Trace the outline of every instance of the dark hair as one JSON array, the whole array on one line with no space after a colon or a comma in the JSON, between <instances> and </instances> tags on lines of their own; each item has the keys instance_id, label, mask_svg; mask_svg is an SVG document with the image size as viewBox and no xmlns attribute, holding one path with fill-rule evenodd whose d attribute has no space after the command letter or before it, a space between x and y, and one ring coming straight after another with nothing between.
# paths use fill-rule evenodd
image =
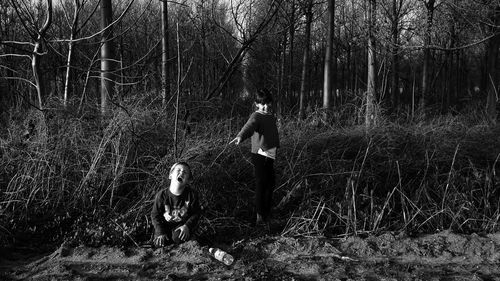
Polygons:
<instances>
[{"instance_id":1,"label":"dark hair","mask_svg":"<svg viewBox=\"0 0 500 281\"><path fill-rule=\"evenodd\" d=\"M191 168L187 162L181 161L179 162L177 162L172 165L170 169L169 174L170 175L176 166L181 165L188 168L189 172L189 176L192 181L193 177L193 173Z\"/></svg>"},{"instance_id":2,"label":"dark hair","mask_svg":"<svg viewBox=\"0 0 500 281\"><path fill-rule=\"evenodd\" d=\"M255 95L255 103L260 104L269 104L273 102L273 98L269 90L265 89L261 89L257 91Z\"/></svg>"}]
</instances>

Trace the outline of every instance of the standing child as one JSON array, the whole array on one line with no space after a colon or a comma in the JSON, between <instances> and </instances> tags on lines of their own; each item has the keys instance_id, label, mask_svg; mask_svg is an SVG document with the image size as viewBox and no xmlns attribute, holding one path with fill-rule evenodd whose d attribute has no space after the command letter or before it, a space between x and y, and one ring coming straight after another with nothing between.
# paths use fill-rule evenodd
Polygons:
<instances>
[{"instance_id":1,"label":"standing child","mask_svg":"<svg viewBox=\"0 0 500 281\"><path fill-rule=\"evenodd\" d=\"M252 163L254 167L254 172L256 180L255 204L256 206L256 226L268 222L271 213L272 201L272 196L275 185L275 180L274 161L276 157L276 152L279 145L279 135L276 123L276 118L272 113L272 104L273 100L269 91L265 90L259 90L256 94L255 99L256 111L252 113L248 120L236 137L230 143L239 144L246 139L251 137L251 147Z\"/></svg>"},{"instance_id":2,"label":"standing child","mask_svg":"<svg viewBox=\"0 0 500 281\"><path fill-rule=\"evenodd\" d=\"M151 213L152 223L155 230L153 243L156 246L162 247L172 242L179 243L189 240L196 227L200 214L200 206L197 192L189 186L193 178L190 166L184 162L177 162L171 168L169 174L170 184L169 188L161 190L155 197L153 208Z\"/></svg>"}]
</instances>

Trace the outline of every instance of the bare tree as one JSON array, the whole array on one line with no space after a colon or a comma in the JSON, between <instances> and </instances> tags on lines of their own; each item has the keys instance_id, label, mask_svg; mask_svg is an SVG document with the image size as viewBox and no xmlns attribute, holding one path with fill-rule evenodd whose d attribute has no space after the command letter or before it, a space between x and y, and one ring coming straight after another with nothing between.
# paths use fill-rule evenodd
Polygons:
<instances>
[{"instance_id":1,"label":"bare tree","mask_svg":"<svg viewBox=\"0 0 500 281\"><path fill-rule=\"evenodd\" d=\"M308 79L307 75L309 70L311 42L311 29L313 14L312 10L313 6L313 0L307 0L304 8L306 17L305 30L305 43L303 55L303 59L301 79L301 84L299 100L299 119L305 119L305 107L307 102L306 97L308 89Z\"/></svg>"},{"instance_id":2,"label":"bare tree","mask_svg":"<svg viewBox=\"0 0 500 281\"><path fill-rule=\"evenodd\" d=\"M247 35L252 33L253 8L254 9L253 5L255 5L254 1L241 1L241 6L246 12L242 18L240 26L242 26L238 30L242 39L241 41L244 42ZM250 96L251 87L250 84L249 69L251 62L251 56L250 52L246 51L242 55L240 66L241 64L241 76L243 84L243 89L241 95L242 97L246 97Z\"/></svg>"},{"instance_id":3,"label":"bare tree","mask_svg":"<svg viewBox=\"0 0 500 281\"><path fill-rule=\"evenodd\" d=\"M115 62L115 50L112 38L113 36L113 26L110 24L113 22L112 1L110 0L101 0L101 27L103 31L101 37L101 113L105 114L107 110L107 104L108 98L113 98L114 94L114 74L113 74Z\"/></svg>"},{"instance_id":4,"label":"bare tree","mask_svg":"<svg viewBox=\"0 0 500 281\"><path fill-rule=\"evenodd\" d=\"M288 35L288 28L285 26L281 32L282 40L281 39L278 46L280 55L279 62L278 79L277 93L277 97L276 106L278 115L281 115L282 111L283 103L283 99L285 91L285 80L286 72L285 74L286 68L287 53Z\"/></svg>"},{"instance_id":5,"label":"bare tree","mask_svg":"<svg viewBox=\"0 0 500 281\"><path fill-rule=\"evenodd\" d=\"M383 1L381 7L385 15L389 22L390 34L390 55L391 67L390 72L391 76L390 81L390 105L394 107L398 106L400 97L399 89L400 71L400 53L401 51L400 34L403 27L400 24L408 13L409 9L407 0L390 0L388 1Z\"/></svg>"},{"instance_id":6,"label":"bare tree","mask_svg":"<svg viewBox=\"0 0 500 281\"><path fill-rule=\"evenodd\" d=\"M296 9L295 0L292 0L290 4L289 28L289 34L290 38L289 43L289 53L288 58L289 56L288 75L288 94L291 95L293 94L293 86L294 60L295 38L295 28L296 30L295 22L295 18L296 16L295 11Z\"/></svg>"},{"instance_id":7,"label":"bare tree","mask_svg":"<svg viewBox=\"0 0 500 281\"><path fill-rule=\"evenodd\" d=\"M70 26L70 37L68 43L68 51L66 63L66 71L64 84L63 103L66 107L69 95L69 91L71 79L72 68L74 56L76 41L78 35L81 31L87 24L95 13L98 7L98 4L95 5L91 13L83 20L80 26L80 17L83 11L84 6L89 1L85 0L73 0L73 15L72 20ZM67 19L69 25L69 18L66 9L62 4Z\"/></svg>"},{"instance_id":8,"label":"bare tree","mask_svg":"<svg viewBox=\"0 0 500 281\"><path fill-rule=\"evenodd\" d=\"M430 50L431 40L431 33L433 22L434 13L435 7L435 0L423 0L426 8L426 27L424 36L423 57L422 83L420 105L420 109L423 110L425 106L425 100L427 96L429 91L430 65L430 58L431 54Z\"/></svg>"},{"instance_id":9,"label":"bare tree","mask_svg":"<svg viewBox=\"0 0 500 281\"><path fill-rule=\"evenodd\" d=\"M500 5L497 1L497 4L492 4L490 15L490 18L492 23L490 28L494 36L488 40L486 55L486 69L485 73L486 77L486 91L487 95L486 110L487 114L492 122L496 124L497 118L497 104L499 99L498 96L498 85L499 87L497 67L498 69L498 57L500 45Z\"/></svg>"},{"instance_id":10,"label":"bare tree","mask_svg":"<svg viewBox=\"0 0 500 281\"><path fill-rule=\"evenodd\" d=\"M336 90L335 89L336 75L332 70L333 61L332 63L333 56L335 25L335 0L328 0L328 30L327 43L325 55L324 69L323 92L323 107L325 110L325 118L328 110L330 108L331 104L332 91Z\"/></svg>"},{"instance_id":11,"label":"bare tree","mask_svg":"<svg viewBox=\"0 0 500 281\"><path fill-rule=\"evenodd\" d=\"M167 97L171 96L170 95L170 88L169 65L169 24L168 9L168 5L166 0L161 0L161 19L162 37L161 35L162 41L162 64L161 68L162 72L162 101L163 105L165 105Z\"/></svg>"},{"instance_id":12,"label":"bare tree","mask_svg":"<svg viewBox=\"0 0 500 281\"><path fill-rule=\"evenodd\" d=\"M202 94L206 96L207 90L207 68L207 38L206 21L206 17L205 0L201 0L200 6L201 18L201 25L200 32L202 52L201 55L201 68L202 66L201 72L202 70L201 77L201 82Z\"/></svg>"},{"instance_id":13,"label":"bare tree","mask_svg":"<svg viewBox=\"0 0 500 281\"><path fill-rule=\"evenodd\" d=\"M42 98L44 95L43 79L40 79L41 74L40 71L40 64L41 56L43 55L42 50L42 46L44 43L46 33L51 24L52 18L53 9L52 4L52 0L47 0L46 9L47 13L45 21L42 27L38 30L35 41L35 45L33 50L32 59L32 63L33 73L37 90L38 100L40 109L43 109L43 105Z\"/></svg>"},{"instance_id":14,"label":"bare tree","mask_svg":"<svg viewBox=\"0 0 500 281\"><path fill-rule=\"evenodd\" d=\"M19 46L28 45L33 47L33 49L30 56L13 54L6 54L1 56L13 56L30 57L31 61L31 66L34 82L28 80L24 80L35 87L37 94L38 108L43 110L43 98L45 95L44 81L41 77L41 69L40 71L41 57L48 53L44 49L47 31L50 27L52 22L53 10L52 0L46 0L45 7L45 19L43 25L39 28L37 27L37 23L31 14L26 5L23 6L15 0L11 0L11 4L20 20L24 28L31 38L33 42L25 42L3 41L3 44L17 45Z\"/></svg>"},{"instance_id":15,"label":"bare tree","mask_svg":"<svg viewBox=\"0 0 500 281\"><path fill-rule=\"evenodd\" d=\"M74 0L73 5L73 18L71 26L70 37L70 41L68 44L68 51L66 69L66 73L64 89L63 98L63 104L66 108L67 103L69 87L72 61L73 57L73 49L75 44L73 41L75 38L77 32L79 17L81 9L81 4L80 0Z\"/></svg>"},{"instance_id":16,"label":"bare tree","mask_svg":"<svg viewBox=\"0 0 500 281\"><path fill-rule=\"evenodd\" d=\"M368 67L367 82L366 103L366 107L365 124L367 129L373 127L376 123L377 119L376 96L376 68L375 47L375 43L374 28L376 20L376 0L370 0L368 4L368 13L367 17L368 23Z\"/></svg>"}]
</instances>

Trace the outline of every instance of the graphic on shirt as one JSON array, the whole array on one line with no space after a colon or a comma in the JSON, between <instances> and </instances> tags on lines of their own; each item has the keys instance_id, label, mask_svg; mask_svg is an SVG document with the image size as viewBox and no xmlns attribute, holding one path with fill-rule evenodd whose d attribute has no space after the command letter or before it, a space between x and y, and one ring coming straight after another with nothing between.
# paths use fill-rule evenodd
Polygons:
<instances>
[{"instance_id":1,"label":"graphic on shirt","mask_svg":"<svg viewBox=\"0 0 500 281\"><path fill-rule=\"evenodd\" d=\"M172 209L169 205L165 205L165 212L163 216L167 222L179 222L185 219L187 216L189 204L191 202L187 201L186 201L183 206L179 207L174 207Z\"/></svg>"}]
</instances>

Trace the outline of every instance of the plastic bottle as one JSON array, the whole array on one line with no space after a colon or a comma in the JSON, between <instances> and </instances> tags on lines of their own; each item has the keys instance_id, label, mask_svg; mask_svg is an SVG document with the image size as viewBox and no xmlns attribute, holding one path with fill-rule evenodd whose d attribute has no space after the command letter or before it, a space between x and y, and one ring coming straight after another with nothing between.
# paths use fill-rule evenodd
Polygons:
<instances>
[{"instance_id":1,"label":"plastic bottle","mask_svg":"<svg viewBox=\"0 0 500 281\"><path fill-rule=\"evenodd\" d=\"M209 253L213 256L218 260L222 262L227 265L231 265L233 263L234 259L231 255L224 251L220 249L216 248L209 248Z\"/></svg>"}]
</instances>

